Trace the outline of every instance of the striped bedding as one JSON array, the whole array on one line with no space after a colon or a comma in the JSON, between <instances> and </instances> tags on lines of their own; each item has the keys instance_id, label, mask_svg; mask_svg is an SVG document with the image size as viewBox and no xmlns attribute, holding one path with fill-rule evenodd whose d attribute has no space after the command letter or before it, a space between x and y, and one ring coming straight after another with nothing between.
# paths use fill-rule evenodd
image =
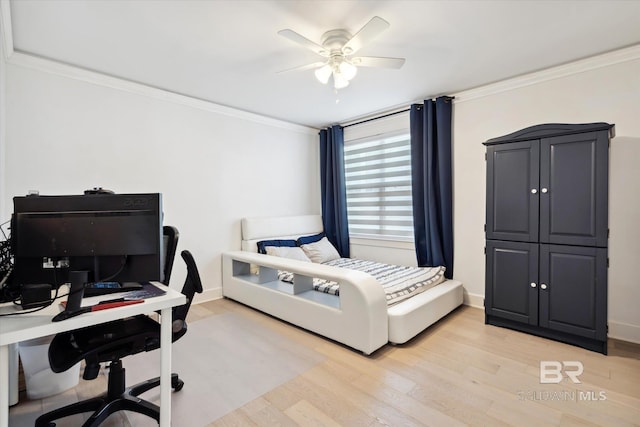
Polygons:
<instances>
[{"instance_id":1,"label":"striped bedding","mask_svg":"<svg viewBox=\"0 0 640 427\"><path fill-rule=\"evenodd\" d=\"M323 263L327 265L361 271L372 275L383 287L386 295L387 305L391 306L414 295L429 289L445 280L444 276L445 266L431 267L412 267L392 265L375 262L349 258L340 258ZM314 277L314 290L339 296L339 283ZM279 271L279 279L286 282L293 283L293 273L285 271Z\"/></svg>"}]
</instances>

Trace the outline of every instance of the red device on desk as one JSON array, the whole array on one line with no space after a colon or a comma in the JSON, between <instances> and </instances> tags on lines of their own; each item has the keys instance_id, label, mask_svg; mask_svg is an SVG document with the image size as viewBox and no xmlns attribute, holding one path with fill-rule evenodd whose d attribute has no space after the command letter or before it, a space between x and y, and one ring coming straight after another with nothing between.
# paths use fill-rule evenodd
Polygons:
<instances>
[{"instance_id":1,"label":"red device on desk","mask_svg":"<svg viewBox=\"0 0 640 427\"><path fill-rule=\"evenodd\" d=\"M90 309L91 312L101 310L113 308L145 302L141 299L133 300L122 300L104 301L86 308Z\"/></svg>"}]
</instances>

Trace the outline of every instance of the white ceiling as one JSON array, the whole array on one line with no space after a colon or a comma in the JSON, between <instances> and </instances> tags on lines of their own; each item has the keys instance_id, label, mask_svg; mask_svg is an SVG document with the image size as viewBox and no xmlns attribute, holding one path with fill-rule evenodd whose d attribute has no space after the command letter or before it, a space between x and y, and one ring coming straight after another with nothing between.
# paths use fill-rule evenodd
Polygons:
<instances>
[{"instance_id":1,"label":"white ceiling","mask_svg":"<svg viewBox=\"0 0 640 427\"><path fill-rule=\"evenodd\" d=\"M640 0L575 1L521 1L321 0L159 0L10 0L13 50L43 57L117 77L270 117L318 128L408 104L426 97L449 94L640 43ZM376 14L392 24L379 38L359 51L359 55L405 57L407 62L401 70L361 68L350 86L335 94L332 87L319 84L311 70L282 73L277 71L316 61L321 58L276 34L279 30L289 28L318 43L328 29L343 28L354 33Z\"/></svg>"}]
</instances>

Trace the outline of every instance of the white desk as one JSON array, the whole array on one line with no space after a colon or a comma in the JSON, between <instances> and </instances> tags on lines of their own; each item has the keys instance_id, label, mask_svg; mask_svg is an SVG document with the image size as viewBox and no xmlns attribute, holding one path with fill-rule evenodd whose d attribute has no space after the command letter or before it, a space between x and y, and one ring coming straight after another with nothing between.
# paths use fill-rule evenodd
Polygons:
<instances>
[{"instance_id":1,"label":"white desk","mask_svg":"<svg viewBox=\"0 0 640 427\"><path fill-rule=\"evenodd\" d=\"M171 346L172 340L171 321L163 321L162 319L171 319L171 308L186 303L185 297L179 292L162 285L158 284L167 293L161 296L150 298L141 303L83 314L60 322L51 322L52 317L61 311L60 305L56 303L40 311L24 315L0 317L0 427L8 427L9 405L9 388L8 367L9 345L23 341L132 316L161 310L161 342L160 425L164 427L170 426L171 422ZM117 298L117 293L108 296L85 298L82 305L91 305L102 299ZM10 303L0 305L0 313L15 311L20 308Z\"/></svg>"}]
</instances>

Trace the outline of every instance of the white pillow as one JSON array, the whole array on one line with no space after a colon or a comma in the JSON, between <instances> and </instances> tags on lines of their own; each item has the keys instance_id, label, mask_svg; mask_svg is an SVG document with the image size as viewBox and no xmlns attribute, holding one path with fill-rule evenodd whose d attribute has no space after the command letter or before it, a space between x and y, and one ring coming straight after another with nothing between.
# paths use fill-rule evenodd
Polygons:
<instances>
[{"instance_id":1,"label":"white pillow","mask_svg":"<svg viewBox=\"0 0 640 427\"><path fill-rule=\"evenodd\" d=\"M326 237L323 237L322 239L316 242L308 244L300 245L304 252L311 261L315 263L322 263L336 259L340 259L340 255L336 249Z\"/></svg>"},{"instance_id":2,"label":"white pillow","mask_svg":"<svg viewBox=\"0 0 640 427\"><path fill-rule=\"evenodd\" d=\"M269 255L281 257L303 261L307 262L311 262L311 261L300 247L289 247L281 246L283 247L269 246L265 246L266 253Z\"/></svg>"}]
</instances>

